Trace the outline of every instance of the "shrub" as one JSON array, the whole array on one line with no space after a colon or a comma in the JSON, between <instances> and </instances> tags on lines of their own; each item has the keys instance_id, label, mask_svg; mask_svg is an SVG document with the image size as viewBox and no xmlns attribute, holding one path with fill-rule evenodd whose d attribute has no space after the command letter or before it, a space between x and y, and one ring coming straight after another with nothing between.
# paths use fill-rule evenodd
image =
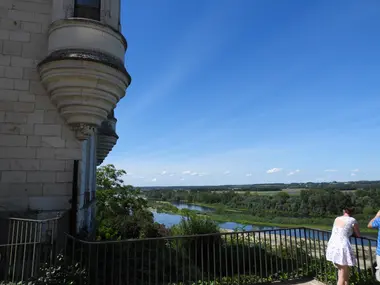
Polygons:
<instances>
[{"instance_id":1,"label":"shrub","mask_svg":"<svg viewBox=\"0 0 380 285\"><path fill-rule=\"evenodd\" d=\"M27 284L30 285L80 285L78 284L86 285L88 284L86 270L82 269L79 263L73 264L66 264L63 255L59 254L57 257L55 265L51 265L45 264L40 268L39 274L35 277L31 278Z\"/></svg>"},{"instance_id":2,"label":"shrub","mask_svg":"<svg viewBox=\"0 0 380 285\"><path fill-rule=\"evenodd\" d=\"M220 204L220 205L217 206L215 210L215 213L218 214L225 214L226 211L225 206Z\"/></svg>"},{"instance_id":3,"label":"shrub","mask_svg":"<svg viewBox=\"0 0 380 285\"><path fill-rule=\"evenodd\" d=\"M314 258L308 268L307 275L311 277L315 277L316 279L329 285L335 285L337 282L337 270L332 263L327 261L318 259L319 258ZM377 282L374 275L372 274L371 269L365 270L358 270L357 268L353 268L350 272L349 284L356 285L370 285L377 284Z\"/></svg>"},{"instance_id":4,"label":"shrub","mask_svg":"<svg viewBox=\"0 0 380 285\"><path fill-rule=\"evenodd\" d=\"M148 238L165 237L169 236L170 232L165 226L164 224L155 223L151 224L149 223L147 223L141 226L140 234L139 239Z\"/></svg>"},{"instance_id":5,"label":"shrub","mask_svg":"<svg viewBox=\"0 0 380 285\"><path fill-rule=\"evenodd\" d=\"M200 217L189 212L187 217L183 217L181 221L178 225L173 226L171 231L172 235L178 236L183 235L194 235L207 234L218 233L220 230L219 226L213 221L205 217Z\"/></svg>"}]
</instances>

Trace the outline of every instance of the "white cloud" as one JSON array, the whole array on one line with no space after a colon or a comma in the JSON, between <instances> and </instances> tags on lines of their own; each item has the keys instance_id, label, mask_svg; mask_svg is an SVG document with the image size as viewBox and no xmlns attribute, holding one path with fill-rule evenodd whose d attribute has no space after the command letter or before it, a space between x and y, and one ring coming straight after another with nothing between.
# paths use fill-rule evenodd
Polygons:
<instances>
[{"instance_id":1,"label":"white cloud","mask_svg":"<svg viewBox=\"0 0 380 285\"><path fill-rule=\"evenodd\" d=\"M335 169L327 169L323 171L327 172L337 172L337 170Z\"/></svg>"},{"instance_id":2,"label":"white cloud","mask_svg":"<svg viewBox=\"0 0 380 285\"><path fill-rule=\"evenodd\" d=\"M157 180L158 179L154 178L153 177L152 182L156 182Z\"/></svg>"},{"instance_id":3,"label":"white cloud","mask_svg":"<svg viewBox=\"0 0 380 285\"><path fill-rule=\"evenodd\" d=\"M166 175L167 173L166 169L165 171L164 169L161 173L161 175Z\"/></svg>"},{"instance_id":4,"label":"white cloud","mask_svg":"<svg viewBox=\"0 0 380 285\"><path fill-rule=\"evenodd\" d=\"M207 175L207 173L203 172L197 173L199 172L193 172L189 173L189 174L191 176L197 176L201 177ZM188 174L188 173L185 173L187 174Z\"/></svg>"},{"instance_id":5,"label":"white cloud","mask_svg":"<svg viewBox=\"0 0 380 285\"><path fill-rule=\"evenodd\" d=\"M293 171L291 171L286 175L290 176L300 172L300 171L301 170L297 169Z\"/></svg>"},{"instance_id":6,"label":"white cloud","mask_svg":"<svg viewBox=\"0 0 380 285\"><path fill-rule=\"evenodd\" d=\"M353 169L355 170L352 170L352 172L359 172L361 170L357 169Z\"/></svg>"},{"instance_id":7,"label":"white cloud","mask_svg":"<svg viewBox=\"0 0 380 285\"><path fill-rule=\"evenodd\" d=\"M182 176L180 179L180 181L184 181L185 180Z\"/></svg>"},{"instance_id":8,"label":"white cloud","mask_svg":"<svg viewBox=\"0 0 380 285\"><path fill-rule=\"evenodd\" d=\"M223 173L225 175L229 175L231 172L228 170Z\"/></svg>"},{"instance_id":9,"label":"white cloud","mask_svg":"<svg viewBox=\"0 0 380 285\"><path fill-rule=\"evenodd\" d=\"M268 170L265 172L269 174L274 173L281 172L282 170L282 168L273 168Z\"/></svg>"},{"instance_id":10,"label":"white cloud","mask_svg":"<svg viewBox=\"0 0 380 285\"><path fill-rule=\"evenodd\" d=\"M251 173L247 173L246 175L247 177L251 177L253 175Z\"/></svg>"},{"instance_id":11,"label":"white cloud","mask_svg":"<svg viewBox=\"0 0 380 285\"><path fill-rule=\"evenodd\" d=\"M351 176L356 176L356 173L351 173Z\"/></svg>"},{"instance_id":12,"label":"white cloud","mask_svg":"<svg viewBox=\"0 0 380 285\"><path fill-rule=\"evenodd\" d=\"M182 170L182 175L196 176L203 177L201 176L205 176L208 174L205 172L198 172L187 170L183 171ZM167 172L168 176L172 177L175 176L175 173L171 173Z\"/></svg>"}]
</instances>

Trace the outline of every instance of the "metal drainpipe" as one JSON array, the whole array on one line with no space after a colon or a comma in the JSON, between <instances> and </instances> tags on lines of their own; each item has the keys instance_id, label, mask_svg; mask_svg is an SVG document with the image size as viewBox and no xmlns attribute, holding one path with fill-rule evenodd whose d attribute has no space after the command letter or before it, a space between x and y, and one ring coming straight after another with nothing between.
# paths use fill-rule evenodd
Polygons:
<instances>
[{"instance_id":1,"label":"metal drainpipe","mask_svg":"<svg viewBox=\"0 0 380 285\"><path fill-rule=\"evenodd\" d=\"M73 175L72 191L71 208L70 230L70 235L75 235L76 233L77 225L77 219L78 199L78 176L79 160L74 160Z\"/></svg>"}]
</instances>

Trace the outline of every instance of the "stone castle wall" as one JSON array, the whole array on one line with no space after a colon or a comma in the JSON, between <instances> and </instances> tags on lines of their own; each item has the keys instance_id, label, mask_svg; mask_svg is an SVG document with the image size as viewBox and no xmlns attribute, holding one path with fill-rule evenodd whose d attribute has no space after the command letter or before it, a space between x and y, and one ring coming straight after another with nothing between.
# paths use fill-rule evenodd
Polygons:
<instances>
[{"instance_id":1,"label":"stone castle wall","mask_svg":"<svg viewBox=\"0 0 380 285\"><path fill-rule=\"evenodd\" d=\"M4 210L8 211L65 209L70 207L69 200L71 198L73 171L73 161L81 158L82 151L80 142L74 138L73 132L68 128L60 117L55 106L51 102L48 95L42 86L36 68L37 64L47 55L48 26L51 22L52 0L0 0L0 7L0 211Z\"/></svg>"}]
</instances>

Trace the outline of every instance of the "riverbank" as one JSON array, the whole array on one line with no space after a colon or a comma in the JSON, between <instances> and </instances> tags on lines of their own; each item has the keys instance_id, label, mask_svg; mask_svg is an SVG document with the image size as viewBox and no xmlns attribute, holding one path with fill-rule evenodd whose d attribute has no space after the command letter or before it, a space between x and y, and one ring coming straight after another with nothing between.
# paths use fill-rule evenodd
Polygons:
<instances>
[{"instance_id":1,"label":"riverbank","mask_svg":"<svg viewBox=\"0 0 380 285\"><path fill-rule=\"evenodd\" d=\"M196 203L186 203L186 204L203 207L214 209L216 211L210 212L206 212L186 209L185 211L189 211L196 214L209 217L211 219L219 223L232 222L238 223L244 225L250 225L274 227L288 228L301 227L330 231L332 226L332 220L330 225L318 223L305 223L305 221L309 219L293 218L277 217L277 219L281 219L281 221L269 221L264 218L252 216L246 209L234 209L216 204ZM150 206L160 212L164 213L181 215L181 210L179 209L170 202L162 201L150 201ZM378 232L367 228L365 223L361 222L360 227L361 233L368 236L375 236Z\"/></svg>"}]
</instances>

